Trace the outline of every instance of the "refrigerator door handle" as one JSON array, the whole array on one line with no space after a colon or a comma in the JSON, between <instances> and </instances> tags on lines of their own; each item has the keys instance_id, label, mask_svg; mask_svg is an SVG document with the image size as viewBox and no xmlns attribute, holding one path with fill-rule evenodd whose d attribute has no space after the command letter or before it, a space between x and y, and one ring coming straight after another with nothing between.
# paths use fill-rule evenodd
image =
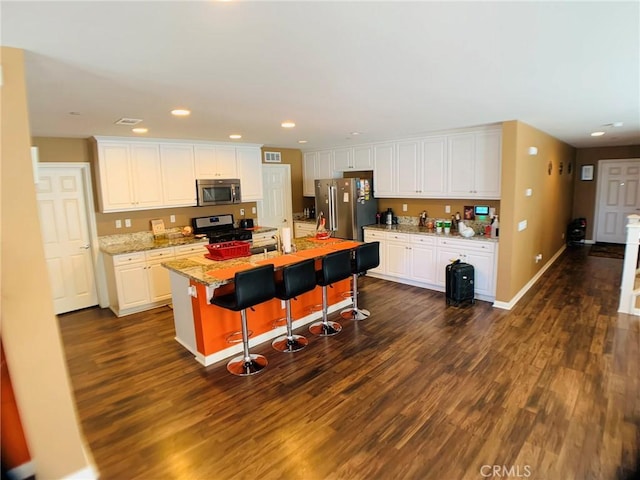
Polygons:
<instances>
[{"instance_id":1,"label":"refrigerator door handle","mask_svg":"<svg viewBox=\"0 0 640 480\"><path fill-rule=\"evenodd\" d=\"M333 185L329 187L329 231L337 231L336 205L337 201L337 188Z\"/></svg>"}]
</instances>

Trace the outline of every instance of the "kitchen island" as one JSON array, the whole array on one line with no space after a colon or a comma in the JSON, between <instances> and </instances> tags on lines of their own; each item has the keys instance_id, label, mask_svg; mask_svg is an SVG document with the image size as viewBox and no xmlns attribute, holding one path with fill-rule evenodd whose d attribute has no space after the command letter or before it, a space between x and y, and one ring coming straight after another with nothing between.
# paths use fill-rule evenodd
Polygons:
<instances>
[{"instance_id":1,"label":"kitchen island","mask_svg":"<svg viewBox=\"0 0 640 480\"><path fill-rule=\"evenodd\" d=\"M287 265L311 258L317 259L316 269L320 268L321 258L334 251L354 248L360 243L348 240L332 239L323 241L310 237L293 239L293 253L284 254L274 251L233 259L217 261L206 258L201 254L162 263L170 271L176 341L193 354L197 362L207 366L243 351L240 336L236 334L240 328L240 313L230 311L211 304L211 297L232 292L234 275L238 271L272 263L277 271ZM250 346L260 344L286 333L284 302L275 298L247 310L248 326L251 331ZM308 324L321 318L322 312L310 310L322 302L321 287L317 288L301 295L291 302L294 329ZM328 291L329 313L342 309L352 304L350 298L344 298L343 293L351 289L350 278L335 283Z\"/></svg>"}]
</instances>

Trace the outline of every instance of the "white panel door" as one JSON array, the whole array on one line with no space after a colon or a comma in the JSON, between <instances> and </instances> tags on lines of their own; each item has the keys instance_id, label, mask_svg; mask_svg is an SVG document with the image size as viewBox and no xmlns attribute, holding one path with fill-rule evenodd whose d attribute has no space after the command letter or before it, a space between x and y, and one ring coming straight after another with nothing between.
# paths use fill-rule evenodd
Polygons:
<instances>
[{"instance_id":1,"label":"white panel door","mask_svg":"<svg viewBox=\"0 0 640 480\"><path fill-rule=\"evenodd\" d=\"M98 303L86 210L84 186L80 169L71 167L49 167L41 164L39 168L39 182L37 186L37 200L45 254L53 295L55 313L59 314L95 305Z\"/></svg>"},{"instance_id":2,"label":"white panel door","mask_svg":"<svg viewBox=\"0 0 640 480\"><path fill-rule=\"evenodd\" d=\"M259 224L263 226L280 228L286 226L293 229L290 171L290 166L285 164L279 165L270 165L264 164L262 169L263 187L263 200L258 202Z\"/></svg>"},{"instance_id":3,"label":"white panel door","mask_svg":"<svg viewBox=\"0 0 640 480\"><path fill-rule=\"evenodd\" d=\"M619 243L626 243L626 232L627 216L631 214L640 214L640 159L629 159L627 160L603 160L598 163L598 213L596 221L596 242Z\"/></svg>"}]
</instances>

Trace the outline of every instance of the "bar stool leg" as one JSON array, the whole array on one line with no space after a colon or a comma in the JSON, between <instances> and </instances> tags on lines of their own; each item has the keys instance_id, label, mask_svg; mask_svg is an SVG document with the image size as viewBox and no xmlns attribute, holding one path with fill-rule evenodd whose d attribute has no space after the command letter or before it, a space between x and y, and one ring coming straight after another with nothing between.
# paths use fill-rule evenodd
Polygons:
<instances>
[{"instance_id":1,"label":"bar stool leg","mask_svg":"<svg viewBox=\"0 0 640 480\"><path fill-rule=\"evenodd\" d=\"M257 354L251 354L249 351L249 337L247 323L246 308L241 311L241 321L243 340L243 355L235 357L228 362L227 369L230 373L240 376L248 376L258 373L267 366L268 362L264 356Z\"/></svg>"},{"instance_id":2,"label":"bar stool leg","mask_svg":"<svg viewBox=\"0 0 640 480\"><path fill-rule=\"evenodd\" d=\"M273 348L281 352L295 352L301 350L307 346L308 341L303 335L294 335L292 329L291 300L287 299L285 302L286 308L286 318L287 334L279 337L273 340L272 345Z\"/></svg>"},{"instance_id":3,"label":"bar stool leg","mask_svg":"<svg viewBox=\"0 0 640 480\"><path fill-rule=\"evenodd\" d=\"M328 320L328 309L327 290L327 286L323 286L322 288L323 310L322 321L313 323L309 328L309 330L312 334L320 336L330 336L338 334L342 330L342 326L339 323Z\"/></svg>"},{"instance_id":4,"label":"bar stool leg","mask_svg":"<svg viewBox=\"0 0 640 480\"><path fill-rule=\"evenodd\" d=\"M345 319L349 319L359 321L367 319L370 315L369 311L365 309L358 309L357 298L358 294L357 289L357 281L358 275L357 273L353 275L352 283L353 281L353 306L340 312L340 316Z\"/></svg>"}]
</instances>

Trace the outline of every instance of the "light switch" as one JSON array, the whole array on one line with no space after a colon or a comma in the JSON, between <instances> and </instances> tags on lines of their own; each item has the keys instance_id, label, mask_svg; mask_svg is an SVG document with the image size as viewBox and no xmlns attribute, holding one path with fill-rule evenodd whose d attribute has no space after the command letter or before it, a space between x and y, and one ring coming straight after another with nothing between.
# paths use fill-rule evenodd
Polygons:
<instances>
[{"instance_id":1,"label":"light switch","mask_svg":"<svg viewBox=\"0 0 640 480\"><path fill-rule=\"evenodd\" d=\"M526 229L527 227L527 220L522 220L524 221L519 222L518 227L518 231L522 231Z\"/></svg>"},{"instance_id":2,"label":"light switch","mask_svg":"<svg viewBox=\"0 0 640 480\"><path fill-rule=\"evenodd\" d=\"M256 214L256 207L252 207L252 214Z\"/></svg>"},{"instance_id":3,"label":"light switch","mask_svg":"<svg viewBox=\"0 0 640 480\"><path fill-rule=\"evenodd\" d=\"M131 226L131 219L125 219L125 226L126 228L130 228Z\"/></svg>"},{"instance_id":4,"label":"light switch","mask_svg":"<svg viewBox=\"0 0 640 480\"><path fill-rule=\"evenodd\" d=\"M242 208L240 210L240 215L243 216L245 215L245 210L246 209Z\"/></svg>"},{"instance_id":5,"label":"light switch","mask_svg":"<svg viewBox=\"0 0 640 480\"><path fill-rule=\"evenodd\" d=\"M170 223L175 223L176 221L175 215L170 215Z\"/></svg>"},{"instance_id":6,"label":"light switch","mask_svg":"<svg viewBox=\"0 0 640 480\"><path fill-rule=\"evenodd\" d=\"M450 205L446 205L445 208L445 213L450 213L451 211L451 207Z\"/></svg>"},{"instance_id":7,"label":"light switch","mask_svg":"<svg viewBox=\"0 0 640 480\"><path fill-rule=\"evenodd\" d=\"M404 204L402 204L402 211L405 212L407 211L408 207L406 203Z\"/></svg>"},{"instance_id":8,"label":"light switch","mask_svg":"<svg viewBox=\"0 0 640 480\"><path fill-rule=\"evenodd\" d=\"M532 196L532 190L533 189L529 188L525 190L525 196L529 197Z\"/></svg>"}]
</instances>

